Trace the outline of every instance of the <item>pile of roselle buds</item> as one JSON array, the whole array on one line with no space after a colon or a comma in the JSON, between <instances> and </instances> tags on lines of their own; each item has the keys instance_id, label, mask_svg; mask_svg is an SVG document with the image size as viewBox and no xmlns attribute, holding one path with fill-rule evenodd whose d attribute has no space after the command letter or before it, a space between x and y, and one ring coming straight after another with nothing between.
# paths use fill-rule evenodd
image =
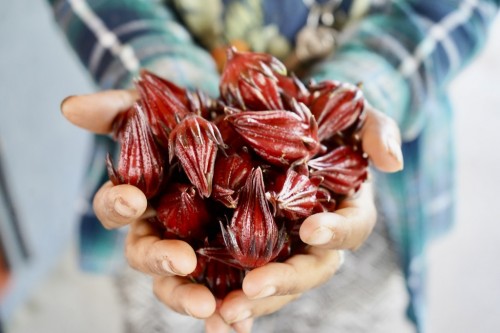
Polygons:
<instances>
[{"instance_id":1,"label":"pile of roselle buds","mask_svg":"<svg viewBox=\"0 0 500 333\"><path fill-rule=\"evenodd\" d=\"M189 276L193 281L204 284L220 299L230 291L240 288L245 271L273 261L282 261L305 248L298 235L301 222L311 214L333 210L343 198L354 193L366 178L368 162L362 151L358 134L365 115L363 94L357 86L335 81L313 82L304 84L292 75L288 76L284 65L272 56L258 53L242 53L229 49L227 62L220 81L220 98L214 101L201 91L189 91L144 70L135 83L141 99L130 110L121 114L114 123L114 136L121 145L118 167L114 166L109 154L107 161L109 176L114 184L131 184L142 190L157 213L151 220L161 231L165 239L178 239L186 241L195 249L198 259L197 269Z\"/></svg>"}]
</instances>

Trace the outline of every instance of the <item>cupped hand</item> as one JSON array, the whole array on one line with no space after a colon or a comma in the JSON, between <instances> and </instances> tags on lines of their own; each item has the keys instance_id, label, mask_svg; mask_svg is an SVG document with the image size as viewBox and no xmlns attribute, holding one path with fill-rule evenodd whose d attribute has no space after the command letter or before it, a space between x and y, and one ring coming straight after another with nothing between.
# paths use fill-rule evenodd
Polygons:
<instances>
[{"instance_id":1,"label":"cupped hand","mask_svg":"<svg viewBox=\"0 0 500 333\"><path fill-rule=\"evenodd\" d=\"M174 240L162 240L154 227L147 222L146 218L154 214L141 191L130 185L113 186L109 181L97 193L94 200L94 208L97 216L104 226L109 229L130 225L126 248L126 257L132 267L154 277L154 292L159 299L177 312L204 319L207 332L229 332L231 327L239 333L250 332L254 318L275 312L307 291L324 283L336 272L343 260L342 250L356 249L366 240L375 225L376 215L371 184L365 182L354 197L344 200L335 212L315 214L304 220L300 230L300 237L308 246L304 253L296 255L281 263L272 263L253 270L246 275L242 289L231 293L216 306L216 300L206 287L192 283L183 276L192 272L196 265L196 257L192 248L185 242ZM138 97L135 91L118 90L102 92L90 95L69 97L60 105L64 116L75 125L98 134L110 133L116 115L130 108ZM400 146L401 142L399 131L395 122L367 104L367 117L360 133L363 143L363 148L376 168L386 172L394 172L403 169L403 160Z\"/></svg>"},{"instance_id":2,"label":"cupped hand","mask_svg":"<svg viewBox=\"0 0 500 333\"><path fill-rule=\"evenodd\" d=\"M214 313L216 305L215 299L211 292L204 286L192 283L185 276L191 273L196 267L196 255L191 246L185 242L177 240L163 240L156 229L146 220L155 214L152 208L148 207L147 199L139 189L130 185L119 185L115 186L110 182L106 182L97 192L93 201L93 207L96 215L106 229L112 229L129 225L125 254L130 266L153 277L153 290L158 299L177 312L199 318L208 318ZM64 116L73 124L84 129L97 134L107 134L111 132L113 121L119 113L128 110L139 97L134 90L113 90L87 95L67 97L61 104L61 110Z\"/></svg>"},{"instance_id":3,"label":"cupped hand","mask_svg":"<svg viewBox=\"0 0 500 333\"><path fill-rule=\"evenodd\" d=\"M353 197L345 199L334 212L315 214L306 219L301 226L300 237L307 244L330 249L347 249L354 250L361 246L373 229L377 214L371 185L368 180ZM403 169L403 158L401 148L401 140L399 128L393 120L381 112L366 104L367 112L366 120L360 132L364 151L370 159L374 167L384 172L396 172Z\"/></svg>"},{"instance_id":4,"label":"cupped hand","mask_svg":"<svg viewBox=\"0 0 500 333\"><path fill-rule=\"evenodd\" d=\"M300 231L301 240L308 245L304 253L293 256L282 263L271 263L251 271L245 277L242 290L233 292L224 299L217 312L211 319L215 322L224 322L230 325L239 333L251 332L253 318L276 312L305 292L321 285L333 276L343 262L343 250L354 250L360 247L373 230L376 220L376 211L371 182L364 183L355 195L342 201L335 212L315 214L306 219L301 226ZM376 168L385 172L396 172L403 168L400 133L396 123L392 119L367 104L367 118L360 132L364 150ZM207 331L218 332L215 330L211 331L207 324Z\"/></svg>"}]
</instances>

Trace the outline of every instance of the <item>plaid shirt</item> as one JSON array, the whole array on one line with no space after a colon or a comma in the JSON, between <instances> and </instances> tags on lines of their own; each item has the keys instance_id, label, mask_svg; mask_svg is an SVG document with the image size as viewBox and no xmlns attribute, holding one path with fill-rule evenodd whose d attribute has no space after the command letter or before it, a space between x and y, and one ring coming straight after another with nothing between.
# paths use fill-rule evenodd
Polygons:
<instances>
[{"instance_id":1,"label":"plaid shirt","mask_svg":"<svg viewBox=\"0 0 500 333\"><path fill-rule=\"evenodd\" d=\"M363 83L363 90L369 102L395 119L402 130L405 167L403 171L389 175L374 172L380 213L388 223L391 236L399 248L411 300L408 316L419 325L424 321L425 246L433 236L446 230L453 220L454 182L453 115L446 96L447 83L464 67L483 45L489 24L495 16L499 5L499 0L392 0L343 0L337 9L346 23L335 55L315 67L312 75L316 80L333 79ZM55 15L70 43L98 85L103 89L128 87L140 67L146 67L183 86L202 89L216 97L218 93L218 74L206 47L203 32L224 32L224 39L247 39L254 50L267 52L280 41L282 54L291 51L298 30L306 23L311 1L301 0L260 1L256 0L165 1L107 0L51 0ZM115 269L122 258L123 233L105 231L95 219L90 202L97 188L107 177L104 167L104 155L114 147L107 137L96 137L85 192L88 203L81 226L82 267L93 270ZM204 15L215 15L216 20L208 21Z\"/></svg>"}]
</instances>

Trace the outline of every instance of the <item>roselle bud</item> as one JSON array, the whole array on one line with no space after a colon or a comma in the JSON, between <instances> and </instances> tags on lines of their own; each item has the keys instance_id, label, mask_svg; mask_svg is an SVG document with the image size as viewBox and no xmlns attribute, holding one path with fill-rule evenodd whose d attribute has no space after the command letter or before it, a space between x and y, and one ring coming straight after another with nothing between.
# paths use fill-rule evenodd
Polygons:
<instances>
[{"instance_id":1,"label":"roselle bud","mask_svg":"<svg viewBox=\"0 0 500 333\"><path fill-rule=\"evenodd\" d=\"M215 163L218 147L223 147L224 144L218 129L214 124L195 114L191 113L184 118L174 129L170 134L168 146L170 162L176 156L190 181L198 190L201 195L205 197L209 197L212 191L212 183Z\"/></svg>"},{"instance_id":2,"label":"roselle bud","mask_svg":"<svg viewBox=\"0 0 500 333\"><path fill-rule=\"evenodd\" d=\"M344 83L336 85L334 80L332 84L324 86L331 86L334 88L330 90L324 87L318 88L317 93L314 93L312 100L309 106L312 113L316 118L318 125L318 135L320 142L330 138L339 132L348 128L363 116L364 106L364 98L360 89L355 85Z\"/></svg>"},{"instance_id":3,"label":"roselle bud","mask_svg":"<svg viewBox=\"0 0 500 333\"><path fill-rule=\"evenodd\" d=\"M311 94L304 84L293 74L290 76L281 75L277 74L276 76L278 80L278 87L280 88L280 92L286 97L287 101L293 99L308 106Z\"/></svg>"},{"instance_id":4,"label":"roselle bud","mask_svg":"<svg viewBox=\"0 0 500 333\"><path fill-rule=\"evenodd\" d=\"M222 203L229 208L235 208L237 204L237 196L238 192L245 182L253 167L253 165L250 154L244 150L240 152L227 155L218 154L215 164L213 182L212 198Z\"/></svg>"},{"instance_id":5,"label":"roselle bud","mask_svg":"<svg viewBox=\"0 0 500 333\"><path fill-rule=\"evenodd\" d=\"M280 232L275 222L265 197L263 176L260 167L252 171L240 193L238 203L230 223L226 228L221 224L222 236L230 254L239 262L242 267L249 268L253 268L261 266L267 263L277 256L283 246L286 238L286 234L283 228Z\"/></svg>"},{"instance_id":6,"label":"roselle bud","mask_svg":"<svg viewBox=\"0 0 500 333\"><path fill-rule=\"evenodd\" d=\"M285 174L280 176L273 185L273 190L266 193L267 199L273 206L276 216L286 218L292 220L296 220L309 216L318 203L316 195L321 178L314 178L311 180L307 175L299 174L290 167Z\"/></svg>"},{"instance_id":7,"label":"roselle bud","mask_svg":"<svg viewBox=\"0 0 500 333\"><path fill-rule=\"evenodd\" d=\"M281 262L286 260L289 259L292 254L292 242L291 237L287 237L281 250L278 254L274 260L278 262Z\"/></svg>"},{"instance_id":8,"label":"roselle bud","mask_svg":"<svg viewBox=\"0 0 500 333\"><path fill-rule=\"evenodd\" d=\"M161 145L166 148L168 144L168 138L170 133L176 126L179 120L183 119L190 112L187 107L183 104L169 88L165 87L162 89L148 80L139 80L135 83L145 107L145 112L150 126L154 136Z\"/></svg>"},{"instance_id":9,"label":"roselle bud","mask_svg":"<svg viewBox=\"0 0 500 333\"><path fill-rule=\"evenodd\" d=\"M246 143L239 133L235 130L231 124L226 118L226 116L218 116L213 122L217 127L225 144L233 151L240 151L244 147ZM238 109L233 109L236 110Z\"/></svg>"},{"instance_id":10,"label":"roselle bud","mask_svg":"<svg viewBox=\"0 0 500 333\"><path fill-rule=\"evenodd\" d=\"M294 102L294 112L282 110L260 111L250 111L237 113L227 116L227 120L232 124L234 128L243 138L256 153L269 163L279 166L288 166L297 161L307 160L318 152L320 146L317 136L317 127L316 122L307 108L302 104Z\"/></svg>"},{"instance_id":11,"label":"roselle bud","mask_svg":"<svg viewBox=\"0 0 500 333\"><path fill-rule=\"evenodd\" d=\"M232 255L229 251L225 244L220 245L210 246L209 245L196 249L196 253L202 257L212 260L219 261L227 265L240 269L244 269L239 262Z\"/></svg>"},{"instance_id":12,"label":"roselle bud","mask_svg":"<svg viewBox=\"0 0 500 333\"><path fill-rule=\"evenodd\" d=\"M336 89L341 85L342 85L342 82L334 80L328 80L322 81L318 83L313 80L311 80L308 84L306 88L310 93L311 97L311 101L313 101L321 95L328 93Z\"/></svg>"},{"instance_id":13,"label":"roselle bud","mask_svg":"<svg viewBox=\"0 0 500 333\"><path fill-rule=\"evenodd\" d=\"M194 282L203 283L210 289L216 298L222 299L230 292L237 289L241 289L242 283L244 276L244 270L227 265L222 262L215 260L209 258L201 255L197 255L197 267L189 276Z\"/></svg>"},{"instance_id":14,"label":"roselle bud","mask_svg":"<svg viewBox=\"0 0 500 333\"><path fill-rule=\"evenodd\" d=\"M182 103L185 107L189 107L189 102L187 94L188 92L187 90L178 86L172 82L161 77L156 75L148 70L143 69L140 73L140 77L141 79L150 83L158 89L166 94L171 96Z\"/></svg>"},{"instance_id":15,"label":"roselle bud","mask_svg":"<svg viewBox=\"0 0 500 333\"><path fill-rule=\"evenodd\" d=\"M214 260L207 260L204 281L207 286L212 292L217 299L222 299L233 290L241 289L244 276L244 270L229 266L221 262Z\"/></svg>"},{"instance_id":16,"label":"roselle bud","mask_svg":"<svg viewBox=\"0 0 500 333\"><path fill-rule=\"evenodd\" d=\"M150 129L147 124L142 105L137 103L129 110L120 117L115 124L115 137L121 145L118 166L117 170L113 165L112 157L108 154L107 159L107 168L109 177L113 184L129 184L138 187L145 195L148 198L155 196L159 190L163 180L164 161L157 147Z\"/></svg>"},{"instance_id":17,"label":"roselle bud","mask_svg":"<svg viewBox=\"0 0 500 333\"><path fill-rule=\"evenodd\" d=\"M317 204L314 208L312 212L313 213L329 212L333 212L336 208L336 201L332 196L332 195L329 190L323 187L319 187L317 192L316 194Z\"/></svg>"},{"instance_id":18,"label":"roselle bud","mask_svg":"<svg viewBox=\"0 0 500 333\"><path fill-rule=\"evenodd\" d=\"M207 208L207 203L197 194L194 186L179 183L169 184L168 190L162 194L156 207L157 217L160 222L165 226L166 231L183 239L203 239L206 233L206 229L211 219L210 215Z\"/></svg>"},{"instance_id":19,"label":"roselle bud","mask_svg":"<svg viewBox=\"0 0 500 333\"><path fill-rule=\"evenodd\" d=\"M206 94L199 90L193 91L187 91L186 95L189 106L190 111L196 113L206 119L212 119L219 115L223 113L224 106L218 101L211 98Z\"/></svg>"},{"instance_id":20,"label":"roselle bud","mask_svg":"<svg viewBox=\"0 0 500 333\"><path fill-rule=\"evenodd\" d=\"M324 178L321 186L326 188L337 194L344 195L348 195L355 191L360 187L362 183L367 177L367 171L368 163L367 159L363 156L362 152L355 150L348 146L341 146L324 155L311 160L307 163L312 170L310 175L315 176L320 176Z\"/></svg>"},{"instance_id":21,"label":"roselle bud","mask_svg":"<svg viewBox=\"0 0 500 333\"><path fill-rule=\"evenodd\" d=\"M222 73L220 84L220 93L227 105L237 107L244 110L274 110L283 109L276 74L286 75L286 68L279 60L270 55L261 53L239 52L233 48L229 48L228 51L226 64Z\"/></svg>"},{"instance_id":22,"label":"roselle bud","mask_svg":"<svg viewBox=\"0 0 500 333\"><path fill-rule=\"evenodd\" d=\"M187 277L192 281L198 283L203 283L204 281L205 271L209 258L201 255L196 255L197 262L196 266L193 272L190 273Z\"/></svg>"}]
</instances>

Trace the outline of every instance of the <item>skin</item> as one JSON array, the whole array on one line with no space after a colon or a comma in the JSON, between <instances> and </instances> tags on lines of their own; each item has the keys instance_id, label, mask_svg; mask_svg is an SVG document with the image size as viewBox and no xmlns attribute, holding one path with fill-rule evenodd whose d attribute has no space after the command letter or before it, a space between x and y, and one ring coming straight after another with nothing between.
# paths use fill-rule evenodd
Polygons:
<instances>
[{"instance_id":1,"label":"skin","mask_svg":"<svg viewBox=\"0 0 500 333\"><path fill-rule=\"evenodd\" d=\"M335 213L323 213L312 215L303 222L300 231L300 238L309 245L304 254L296 255L281 263L271 263L251 271L246 276L241 290L234 291L222 300L216 300L206 287L194 284L184 277L193 271L196 265L195 251L186 243L178 240L162 240L157 232L145 219L155 213L148 205L145 197L141 191L130 185L113 186L109 181L97 193L93 202L95 213L105 228L112 229L129 225L125 254L131 267L153 277L153 291L158 299L177 312L204 320L207 333L228 332L232 329L239 333L250 332L254 318L275 312L299 297L303 293L324 283L333 276L342 263L342 250L354 250L361 246L373 229L376 221L376 211L370 182L366 182L354 197L344 201ZM133 90L111 90L88 95L67 97L61 104L61 112L72 124L94 133L105 134L111 132L112 122L119 113L127 110L139 96ZM360 133L365 151L375 167L384 172L395 172L403 169L403 162L399 129L394 121L367 104L367 119Z\"/></svg>"}]
</instances>

